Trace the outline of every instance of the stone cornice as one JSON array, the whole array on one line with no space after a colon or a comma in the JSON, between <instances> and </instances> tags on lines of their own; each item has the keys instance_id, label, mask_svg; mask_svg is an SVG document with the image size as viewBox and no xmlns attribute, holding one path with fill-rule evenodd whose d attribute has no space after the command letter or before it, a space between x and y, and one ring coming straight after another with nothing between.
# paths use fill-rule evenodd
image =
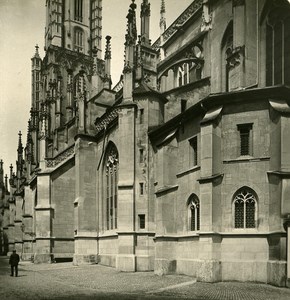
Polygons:
<instances>
[{"instance_id":1,"label":"stone cornice","mask_svg":"<svg viewBox=\"0 0 290 300\"><path fill-rule=\"evenodd\" d=\"M74 153L74 145L71 146L60 153L57 156L53 158L46 158L47 164L46 162L46 167L49 168L53 168L60 164L62 162L68 159L69 158L73 157Z\"/></svg>"},{"instance_id":2,"label":"stone cornice","mask_svg":"<svg viewBox=\"0 0 290 300\"><path fill-rule=\"evenodd\" d=\"M168 27L162 35L163 39L163 43L165 43L177 33L179 28L180 28L195 14L202 9L203 0L195 0L194 2L190 4L178 18ZM161 41L159 37L152 46L153 49L158 49L161 45Z\"/></svg>"}]
</instances>

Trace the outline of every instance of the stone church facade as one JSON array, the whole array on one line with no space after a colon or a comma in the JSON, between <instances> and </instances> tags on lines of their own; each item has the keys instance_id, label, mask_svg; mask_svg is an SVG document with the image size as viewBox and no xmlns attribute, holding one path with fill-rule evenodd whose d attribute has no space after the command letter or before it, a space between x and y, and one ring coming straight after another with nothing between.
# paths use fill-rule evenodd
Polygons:
<instances>
[{"instance_id":1,"label":"stone church facade","mask_svg":"<svg viewBox=\"0 0 290 300\"><path fill-rule=\"evenodd\" d=\"M32 60L32 101L25 148L20 132L16 170L3 178L3 162L0 166L0 224L1 228L0 251L7 255L15 248L25 260L33 259L35 263L72 259L74 264L95 263L114 267L121 271L153 271L158 274L186 274L208 282L231 280L264 282L280 286L289 285L290 273L290 107L290 30L290 5L287 1L217 0L196 0L167 28L165 3L161 0L160 21L160 37L152 44L149 36L150 20L150 2L143 0L140 9L133 0L128 10L124 68L120 81L113 87L111 80L111 54L110 35L105 38L105 52L103 56L101 34L102 0L46 0L45 58L41 59L37 48ZM141 30L136 29L136 16L140 11Z\"/></svg>"}]
</instances>

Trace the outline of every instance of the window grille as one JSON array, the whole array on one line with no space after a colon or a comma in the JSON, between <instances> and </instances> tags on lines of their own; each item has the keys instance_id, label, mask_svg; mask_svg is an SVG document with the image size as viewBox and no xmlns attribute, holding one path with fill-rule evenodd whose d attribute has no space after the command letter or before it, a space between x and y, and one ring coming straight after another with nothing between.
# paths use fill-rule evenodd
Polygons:
<instances>
[{"instance_id":1,"label":"window grille","mask_svg":"<svg viewBox=\"0 0 290 300\"><path fill-rule=\"evenodd\" d=\"M235 219L234 222L235 228L254 228L256 227L255 223L256 205L256 197L249 190L245 189L243 189L235 196L234 201L234 215Z\"/></svg>"}]
</instances>

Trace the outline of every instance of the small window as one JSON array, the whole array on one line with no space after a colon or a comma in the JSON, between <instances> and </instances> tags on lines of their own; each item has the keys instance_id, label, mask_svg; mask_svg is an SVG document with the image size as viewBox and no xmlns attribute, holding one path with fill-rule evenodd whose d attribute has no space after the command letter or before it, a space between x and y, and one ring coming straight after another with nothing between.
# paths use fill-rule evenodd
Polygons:
<instances>
[{"instance_id":1,"label":"small window","mask_svg":"<svg viewBox=\"0 0 290 300\"><path fill-rule=\"evenodd\" d=\"M193 166L197 166L198 164L198 149L197 136L196 136L191 139L190 139L189 143L190 141L191 151L191 159L190 159L192 163Z\"/></svg>"},{"instance_id":2,"label":"small window","mask_svg":"<svg viewBox=\"0 0 290 300\"><path fill-rule=\"evenodd\" d=\"M181 99L181 113L185 111L187 106L187 100L183 99Z\"/></svg>"},{"instance_id":3,"label":"small window","mask_svg":"<svg viewBox=\"0 0 290 300\"><path fill-rule=\"evenodd\" d=\"M142 124L144 123L144 109L140 109L139 112L139 123Z\"/></svg>"},{"instance_id":4,"label":"small window","mask_svg":"<svg viewBox=\"0 0 290 300\"><path fill-rule=\"evenodd\" d=\"M140 214L139 216L138 214L139 220L139 228L141 229L145 229L145 214Z\"/></svg>"},{"instance_id":5,"label":"small window","mask_svg":"<svg viewBox=\"0 0 290 300\"><path fill-rule=\"evenodd\" d=\"M139 183L140 191L140 195L144 195L144 183Z\"/></svg>"},{"instance_id":6,"label":"small window","mask_svg":"<svg viewBox=\"0 0 290 300\"><path fill-rule=\"evenodd\" d=\"M250 189L244 188L239 191L238 192L234 198L234 227L237 228L255 228L256 226L256 221L255 223L256 215L256 197Z\"/></svg>"},{"instance_id":7,"label":"small window","mask_svg":"<svg viewBox=\"0 0 290 300\"><path fill-rule=\"evenodd\" d=\"M143 149L139 149L139 162L142 163L144 162L144 150Z\"/></svg>"},{"instance_id":8,"label":"small window","mask_svg":"<svg viewBox=\"0 0 290 300\"><path fill-rule=\"evenodd\" d=\"M238 125L237 124L240 135L240 154L241 156L252 155L252 135L251 130L252 132L252 127L253 123L248 123L250 124L244 124Z\"/></svg>"}]
</instances>

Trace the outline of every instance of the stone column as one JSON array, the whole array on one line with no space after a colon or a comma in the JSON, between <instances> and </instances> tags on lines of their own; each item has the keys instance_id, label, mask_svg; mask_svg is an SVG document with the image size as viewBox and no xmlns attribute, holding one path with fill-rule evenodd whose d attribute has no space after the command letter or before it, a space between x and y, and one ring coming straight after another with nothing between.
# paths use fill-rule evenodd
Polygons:
<instances>
[{"instance_id":1,"label":"stone column","mask_svg":"<svg viewBox=\"0 0 290 300\"><path fill-rule=\"evenodd\" d=\"M25 186L25 197L24 208L22 218L23 216L23 248L22 259L25 260L29 260L32 258L33 252L33 243L35 235L33 227L33 218L34 198L34 194L31 190L29 186Z\"/></svg>"},{"instance_id":2,"label":"stone column","mask_svg":"<svg viewBox=\"0 0 290 300\"><path fill-rule=\"evenodd\" d=\"M52 235L51 228L52 228L51 224L53 209L51 206L50 191L50 175L43 172L38 174L37 183L37 206L35 207L36 229L36 243L34 261L36 263L50 263L52 258L51 257L51 239Z\"/></svg>"},{"instance_id":3,"label":"stone column","mask_svg":"<svg viewBox=\"0 0 290 300\"><path fill-rule=\"evenodd\" d=\"M23 199L21 195L16 195L15 198L16 198L15 203L16 213L14 223L15 224L14 231L15 245L15 249L18 253L19 254L21 253L22 255L22 246L23 242L22 237L22 209Z\"/></svg>"},{"instance_id":4,"label":"stone column","mask_svg":"<svg viewBox=\"0 0 290 300\"><path fill-rule=\"evenodd\" d=\"M75 165L76 187L76 191L74 205L75 215L74 221L75 231L75 245L74 264L95 263L98 261L98 243L97 239L98 229L98 218L96 192L97 179L96 177L97 163L95 151L96 146L93 137L86 135L78 135L75 144Z\"/></svg>"},{"instance_id":5,"label":"stone column","mask_svg":"<svg viewBox=\"0 0 290 300\"><path fill-rule=\"evenodd\" d=\"M119 113L119 134L120 132L119 141L119 171L118 194L118 227L117 231L118 235L118 252L116 260L116 268L120 271L136 271L135 246L135 198L134 194L135 176L135 104L130 105L122 106L121 110Z\"/></svg>"},{"instance_id":6,"label":"stone column","mask_svg":"<svg viewBox=\"0 0 290 300\"><path fill-rule=\"evenodd\" d=\"M209 111L208 111L201 123L201 136L200 155L201 177L199 180L200 186L200 201L201 205L200 218L202 220L200 230L200 245L199 258L201 261L200 267L198 269L197 274L198 280L210 282L219 281L221 278L221 274L219 249L221 241L221 239L214 233L219 230L220 216L217 209L220 205L220 185L222 177L220 173L221 167L221 160L220 156L221 146L221 131L217 121L218 116L223 108L219 107Z\"/></svg>"}]
</instances>

